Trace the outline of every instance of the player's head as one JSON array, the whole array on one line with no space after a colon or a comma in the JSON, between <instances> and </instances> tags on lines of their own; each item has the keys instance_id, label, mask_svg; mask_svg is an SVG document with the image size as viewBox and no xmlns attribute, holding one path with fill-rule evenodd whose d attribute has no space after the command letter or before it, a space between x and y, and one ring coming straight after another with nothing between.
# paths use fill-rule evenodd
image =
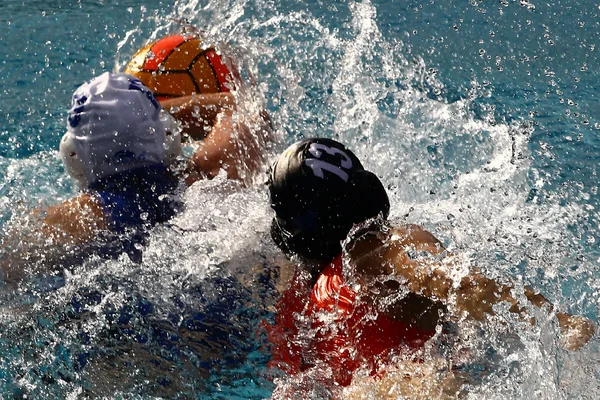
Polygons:
<instances>
[{"instance_id":1,"label":"player's head","mask_svg":"<svg viewBox=\"0 0 600 400\"><path fill-rule=\"evenodd\" d=\"M168 166L181 150L180 136L178 130L173 128L168 115L162 109L150 90L136 78L127 74L115 74L106 72L78 88L73 95L71 108L68 112L67 132L63 137L60 144L60 153L68 172L83 190L101 178L134 169L157 165Z\"/></svg>"},{"instance_id":2,"label":"player's head","mask_svg":"<svg viewBox=\"0 0 600 400\"><path fill-rule=\"evenodd\" d=\"M341 252L341 243L346 237L353 225L378 215L388 216L390 204L387 194L380 180L372 173L365 170L356 156L342 144L330 139L316 138L301 141L289 147L272 166L268 183L271 205L276 214L272 222L271 235L278 246L285 252L316 260L329 261Z\"/></svg>"}]
</instances>

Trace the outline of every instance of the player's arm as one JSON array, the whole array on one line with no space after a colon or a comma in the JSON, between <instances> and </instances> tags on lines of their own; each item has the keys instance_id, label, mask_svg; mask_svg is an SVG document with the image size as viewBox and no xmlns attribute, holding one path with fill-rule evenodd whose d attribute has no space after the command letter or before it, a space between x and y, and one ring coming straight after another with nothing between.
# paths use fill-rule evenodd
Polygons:
<instances>
[{"instance_id":1,"label":"player's arm","mask_svg":"<svg viewBox=\"0 0 600 400\"><path fill-rule=\"evenodd\" d=\"M478 271L474 271L461 279L459 285L455 285L453 280L450 276L453 265L451 260L444 267L441 260L431 261L426 258L422 260L408 260L408 264L414 266L413 290L423 289L429 296L434 296L443 300L455 295L457 309L465 313L471 318L482 321L487 315L494 315L493 306L498 303L505 302L511 304L509 311L520 315L525 318L529 318L526 310L513 295L514 291L512 285L504 285L484 276ZM596 328L594 323L588 319L580 316L559 312L557 318L563 337L563 344L565 348L572 350L582 347L594 335ZM431 234L417 227L412 227L405 236L410 243L414 243L415 249L427 252L435 256L443 249L440 242ZM530 303L537 307L547 306L552 311L553 305L544 297L527 286L523 294Z\"/></svg>"},{"instance_id":2,"label":"player's arm","mask_svg":"<svg viewBox=\"0 0 600 400\"><path fill-rule=\"evenodd\" d=\"M229 111L223 111L218 117L208 137L202 141L190 159L188 165L186 183L190 185L197 180L204 178L213 179L222 169L226 172L228 179L247 181L260 167L264 153L264 147L271 135L270 125L262 117L251 128L248 124L248 120L243 118L240 114Z\"/></svg>"},{"instance_id":3,"label":"player's arm","mask_svg":"<svg viewBox=\"0 0 600 400\"><path fill-rule=\"evenodd\" d=\"M456 269L456 265L439 240L430 233L417 226L413 225L395 229L374 241L370 239L358 239L369 243L370 251L362 250L363 256L356 258L357 271L365 275L394 274L404 279L407 287L410 291L436 300L446 300L455 296L457 309L466 313L473 319L482 320L488 315L494 315L493 306L501 301L505 301L511 304L510 312L521 313L525 311L511 293L513 288L486 277L477 271L472 271L457 283L452 276ZM539 307L547 303L544 297L527 289L525 294L531 303Z\"/></svg>"},{"instance_id":4,"label":"player's arm","mask_svg":"<svg viewBox=\"0 0 600 400\"><path fill-rule=\"evenodd\" d=\"M211 93L209 94L195 94L161 101L161 106L171 114L176 119L182 122L182 132L188 135L195 140L200 140L204 139L216 122L219 114L224 111L230 111L235 110L235 100L232 93Z\"/></svg>"},{"instance_id":5,"label":"player's arm","mask_svg":"<svg viewBox=\"0 0 600 400\"><path fill-rule=\"evenodd\" d=\"M520 315L525 318L529 318L527 311L513 295L513 286L503 285L483 276L478 271L463 278L455 291L457 309L466 312L472 319L481 320L488 314L494 316L493 305L503 301L511 304L509 311ZM569 350L577 350L587 343L595 333L596 327L592 321L582 316L559 312L556 315L561 330L564 347ZM533 291L530 287L526 287L524 294L530 303L538 307L547 307L553 311L553 305L542 295ZM534 319L530 318L533 324Z\"/></svg>"},{"instance_id":6,"label":"player's arm","mask_svg":"<svg viewBox=\"0 0 600 400\"><path fill-rule=\"evenodd\" d=\"M46 210L41 230L44 236L51 240L54 244L79 244L87 242L94 238L99 231L107 229L107 226L104 213L100 204L97 198L89 194L84 194L59 204L50 207Z\"/></svg>"},{"instance_id":7,"label":"player's arm","mask_svg":"<svg viewBox=\"0 0 600 400\"><path fill-rule=\"evenodd\" d=\"M527 316L525 309L513 295L511 286L501 284L484 276L478 272L473 272L462 278L457 285L451 276L453 265L451 261L445 263L439 258L447 255L443 246L432 234L417 226L409 226L395 229L384 236L375 234L367 235L356 240L357 244L351 250L356 252L352 258L356 261L357 271L367 277L385 274L396 274L403 278L410 292L434 301L447 302L451 297L455 297L457 310L476 320L482 320L488 315L494 315L493 306L500 302L508 302L511 306L509 311ZM584 345L595 333L595 326L589 319L558 312L557 318L565 339L565 348L576 349ZM553 307L544 297L526 288L525 295L529 302L538 307L546 306Z\"/></svg>"},{"instance_id":8,"label":"player's arm","mask_svg":"<svg viewBox=\"0 0 600 400\"><path fill-rule=\"evenodd\" d=\"M75 198L42 210L37 210L30 214L29 230L11 229L6 236L1 238L2 252L0 259L1 280L6 283L15 284L33 274L49 271L37 269L35 260L41 257L45 259L44 265L50 270L55 265L45 257L52 259L52 249L85 243L93 239L100 230L106 229L106 224L101 207L96 198L86 193Z\"/></svg>"}]
</instances>

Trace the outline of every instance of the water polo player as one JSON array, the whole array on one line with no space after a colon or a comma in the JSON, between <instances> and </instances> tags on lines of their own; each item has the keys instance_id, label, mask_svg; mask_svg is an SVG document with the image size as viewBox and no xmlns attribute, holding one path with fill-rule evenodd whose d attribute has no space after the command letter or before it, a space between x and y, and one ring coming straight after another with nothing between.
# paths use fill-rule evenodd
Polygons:
<instances>
[{"instance_id":1,"label":"water polo player","mask_svg":"<svg viewBox=\"0 0 600 400\"><path fill-rule=\"evenodd\" d=\"M171 164L181 152L180 135L149 89L136 78L126 74L113 74L107 72L82 85L74 92L67 120L67 131L60 143L60 154L66 169L80 190L79 196L43 210L41 228L26 239L31 243L19 243L16 250L38 254L49 254L52 247L99 245L89 252L118 256L123 251L138 260L140 253L138 247L147 228L170 219L181 206L178 196L179 180L171 169ZM20 280L25 276L18 263L3 261L6 281ZM43 268L55 268L48 259ZM88 253L71 251L62 253Z\"/></svg>"},{"instance_id":2,"label":"water polo player","mask_svg":"<svg viewBox=\"0 0 600 400\"><path fill-rule=\"evenodd\" d=\"M182 207L181 195L186 186L173 165L182 150L178 131L151 91L136 78L128 74L107 72L80 86L74 93L68 114L67 131L60 143L60 153L67 171L80 190L77 197L44 210L39 246L32 249L20 242L12 259L1 259L5 282L16 283L31 277L19 288L23 293L33 287L33 296L44 299L47 294L66 284L65 274L59 272L74 267L95 265L94 255L103 259L116 258L126 254L133 262L140 262L149 230L155 225L169 221ZM122 282L102 265L98 274L91 272L88 283L80 287L65 304L66 311L60 313L60 325L82 330L83 348L77 348L78 339L73 342L73 354L64 354L66 369L75 375L88 374L87 381L104 397L123 387L134 390L137 383L144 392L167 397L186 396L196 388L185 387L190 382L199 382L221 368L237 367L244 361L247 348L253 343L248 338L252 323L237 315L237 307L250 301L247 289L225 272L183 278L177 292L157 301L126 279ZM79 323L89 319L96 321L92 339ZM60 255L53 258L54 246ZM73 285L63 292L72 293ZM185 364L186 371L176 370Z\"/></svg>"},{"instance_id":3,"label":"water polo player","mask_svg":"<svg viewBox=\"0 0 600 400\"><path fill-rule=\"evenodd\" d=\"M452 257L432 234L417 226L394 226L386 220L390 205L385 189L377 177L364 169L357 157L343 145L331 139L310 139L298 142L286 150L272 166L268 183L271 205L275 213L272 223L271 234L276 244L287 254L298 256L307 268L298 268L289 288L283 295L278 307L276 322L269 333L274 348L273 363L286 371L297 373L315 368L330 369L331 381L343 386L350 385L358 368L381 376L392 354L409 354L421 348L441 329L442 324L453 312L478 321L493 313L493 304L507 301L511 312L524 313L509 288L473 271L454 283ZM559 324L569 335L568 348L578 348L587 342L594 332L593 324L584 318L558 313ZM529 291L525 295L533 304L541 306L546 299Z\"/></svg>"},{"instance_id":4,"label":"water polo player","mask_svg":"<svg viewBox=\"0 0 600 400\"><path fill-rule=\"evenodd\" d=\"M67 132L60 142L60 153L67 171L82 191L77 197L48 208L44 213L41 231L37 232L43 244L75 246L100 242L94 252L115 255L125 252L135 259L140 257L139 245L149 227L172 218L181 206L178 195L185 187L170 166L181 152L181 140L176 126L149 89L136 78L127 74L115 74L107 72L78 88L73 95L72 106L68 113ZM6 281L17 280L23 277L17 262L2 262ZM203 157L208 150L199 147L188 164L187 173L199 175L206 173L193 159ZM212 152L220 152L223 148L211 148Z\"/></svg>"},{"instance_id":5,"label":"water polo player","mask_svg":"<svg viewBox=\"0 0 600 400\"><path fill-rule=\"evenodd\" d=\"M165 110L169 111L181 124L183 135L199 141L199 150L191 160L194 166L187 180L189 184L204 177L213 178L223 169L230 179L248 180L263 162L265 142L271 139L272 129L268 115L262 110L254 110L246 104L242 113L239 108L234 94L236 86L242 84L241 79L235 69L231 60L225 61L223 56L213 47L207 46L197 35L170 35L153 42L136 52L124 71L137 77L154 92Z\"/></svg>"}]
</instances>

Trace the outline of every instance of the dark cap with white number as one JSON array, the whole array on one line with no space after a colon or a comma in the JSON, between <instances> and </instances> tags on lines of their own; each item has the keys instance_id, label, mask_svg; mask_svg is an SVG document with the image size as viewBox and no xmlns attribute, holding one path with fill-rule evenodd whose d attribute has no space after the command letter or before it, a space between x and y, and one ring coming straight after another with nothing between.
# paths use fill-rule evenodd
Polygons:
<instances>
[{"instance_id":1,"label":"dark cap with white number","mask_svg":"<svg viewBox=\"0 0 600 400\"><path fill-rule=\"evenodd\" d=\"M376 216L381 213L386 218L388 214L390 205L387 194L381 182L374 174L365 170L356 156L342 144L332 139L317 138L300 141L289 147L271 167L268 183L271 205L276 213L272 223L271 234L275 242L284 252L319 261L329 261L341 252L341 244L354 224Z\"/></svg>"}]
</instances>

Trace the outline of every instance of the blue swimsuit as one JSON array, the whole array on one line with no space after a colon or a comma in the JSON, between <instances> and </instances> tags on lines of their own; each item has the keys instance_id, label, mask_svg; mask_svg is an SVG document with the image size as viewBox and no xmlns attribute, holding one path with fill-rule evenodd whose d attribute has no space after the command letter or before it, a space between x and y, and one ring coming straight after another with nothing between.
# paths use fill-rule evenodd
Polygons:
<instances>
[{"instance_id":1,"label":"blue swimsuit","mask_svg":"<svg viewBox=\"0 0 600 400\"><path fill-rule=\"evenodd\" d=\"M145 243L147 230L158 223L163 223L169 220L182 209L182 201L177 197L178 179L171 174L165 166L154 166L124 172L101 179L89 185L88 189L96 195L104 212L111 231L107 238L100 237L100 245L97 251L99 255L111 258L116 257L125 251L134 262L141 262L141 252L135 245ZM114 240L116 234L119 240Z\"/></svg>"},{"instance_id":2,"label":"blue swimsuit","mask_svg":"<svg viewBox=\"0 0 600 400\"><path fill-rule=\"evenodd\" d=\"M175 192L178 186L178 180L170 173L166 167L156 166L128 171L101 179L89 185L89 189L97 194L112 231L122 233L129 227L152 226L169 220L180 210L182 203L175 198Z\"/></svg>"}]
</instances>

